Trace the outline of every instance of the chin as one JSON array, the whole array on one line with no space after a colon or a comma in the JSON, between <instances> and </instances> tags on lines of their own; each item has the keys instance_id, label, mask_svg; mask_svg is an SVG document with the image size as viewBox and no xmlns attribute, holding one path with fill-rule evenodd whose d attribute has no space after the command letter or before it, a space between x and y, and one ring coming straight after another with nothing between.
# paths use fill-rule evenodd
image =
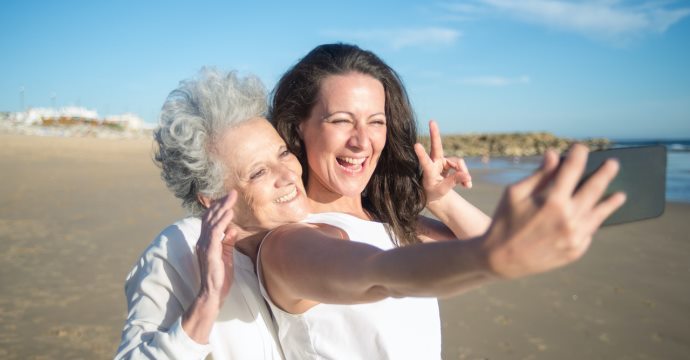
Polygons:
<instances>
[{"instance_id":1,"label":"chin","mask_svg":"<svg viewBox=\"0 0 690 360\"><path fill-rule=\"evenodd\" d=\"M286 215L279 220L281 221L275 221L275 226L272 227L275 228L279 226L289 224L296 223L300 222L306 218L308 214L304 213L304 214L291 213L289 214L284 214Z\"/></svg>"},{"instance_id":2,"label":"chin","mask_svg":"<svg viewBox=\"0 0 690 360\"><path fill-rule=\"evenodd\" d=\"M346 186L342 186L336 189L336 191L339 195L347 197L359 197L364 192L366 188L366 184L363 185L359 184L354 184L352 185Z\"/></svg>"},{"instance_id":3,"label":"chin","mask_svg":"<svg viewBox=\"0 0 690 360\"><path fill-rule=\"evenodd\" d=\"M309 213L309 209L308 204L304 203L305 204L300 204L303 206L298 206L290 209L284 214L286 219L290 219L286 222L298 222L303 220L307 217Z\"/></svg>"}]
</instances>

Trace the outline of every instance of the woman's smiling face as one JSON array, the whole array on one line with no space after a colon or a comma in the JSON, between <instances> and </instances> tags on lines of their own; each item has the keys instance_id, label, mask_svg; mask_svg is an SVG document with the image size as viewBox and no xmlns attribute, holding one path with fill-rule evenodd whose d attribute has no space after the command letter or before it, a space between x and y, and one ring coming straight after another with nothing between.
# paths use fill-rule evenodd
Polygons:
<instances>
[{"instance_id":1,"label":"woman's smiling face","mask_svg":"<svg viewBox=\"0 0 690 360\"><path fill-rule=\"evenodd\" d=\"M353 72L343 75L332 75L322 81L317 101L308 119L301 123L299 128L306 150L307 160L309 165L308 188L310 198L314 199L337 196L360 197L373 174L386 141L385 95L383 85L373 77L359 73Z\"/></svg>"},{"instance_id":2,"label":"woman's smiling face","mask_svg":"<svg viewBox=\"0 0 690 360\"><path fill-rule=\"evenodd\" d=\"M226 188L237 190L239 196L234 211L235 215L233 222L243 229L261 230L271 229L283 224L302 221L309 214L309 206L301 179L302 169L296 157L288 151L284 142L269 122L262 118L257 118L226 130L217 143L215 151L221 158L227 170Z\"/></svg>"}]
</instances>

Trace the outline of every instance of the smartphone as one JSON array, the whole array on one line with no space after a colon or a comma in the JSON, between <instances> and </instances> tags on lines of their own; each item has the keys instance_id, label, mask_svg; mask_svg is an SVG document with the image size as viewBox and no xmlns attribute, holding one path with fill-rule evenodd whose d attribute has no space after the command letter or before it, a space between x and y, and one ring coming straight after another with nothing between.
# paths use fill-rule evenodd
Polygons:
<instances>
[{"instance_id":1,"label":"smartphone","mask_svg":"<svg viewBox=\"0 0 690 360\"><path fill-rule=\"evenodd\" d=\"M616 177L609 185L604 196L608 196L618 191L626 193L626 202L607 219L602 226L619 224L658 217L663 214L665 207L666 170L667 164L666 148L660 144L656 146L648 146L617 148L590 152L588 158L585 172L577 188L582 185L603 163L607 158L614 158L619 161L620 169Z\"/></svg>"}]
</instances>

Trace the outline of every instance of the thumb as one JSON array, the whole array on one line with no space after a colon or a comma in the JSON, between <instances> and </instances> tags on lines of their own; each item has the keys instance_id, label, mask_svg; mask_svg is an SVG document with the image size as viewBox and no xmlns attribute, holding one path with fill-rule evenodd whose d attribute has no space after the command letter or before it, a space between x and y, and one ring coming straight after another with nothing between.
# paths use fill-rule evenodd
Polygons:
<instances>
[{"instance_id":1,"label":"thumb","mask_svg":"<svg viewBox=\"0 0 690 360\"><path fill-rule=\"evenodd\" d=\"M238 234L238 233L237 229L233 226L229 226L226 230L224 240L223 238L222 243L224 247L228 246L230 247L234 247L237 240Z\"/></svg>"}]
</instances>

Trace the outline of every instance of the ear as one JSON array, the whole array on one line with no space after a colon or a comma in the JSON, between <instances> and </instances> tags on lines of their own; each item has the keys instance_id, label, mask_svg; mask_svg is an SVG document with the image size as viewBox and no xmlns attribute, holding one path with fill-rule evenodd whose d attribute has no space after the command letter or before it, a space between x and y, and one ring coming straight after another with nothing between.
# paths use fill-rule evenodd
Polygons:
<instances>
[{"instance_id":1,"label":"ear","mask_svg":"<svg viewBox=\"0 0 690 360\"><path fill-rule=\"evenodd\" d=\"M213 201L214 200L209 197L205 196L199 193L198 192L197 197L198 201L207 209L210 207Z\"/></svg>"}]
</instances>

